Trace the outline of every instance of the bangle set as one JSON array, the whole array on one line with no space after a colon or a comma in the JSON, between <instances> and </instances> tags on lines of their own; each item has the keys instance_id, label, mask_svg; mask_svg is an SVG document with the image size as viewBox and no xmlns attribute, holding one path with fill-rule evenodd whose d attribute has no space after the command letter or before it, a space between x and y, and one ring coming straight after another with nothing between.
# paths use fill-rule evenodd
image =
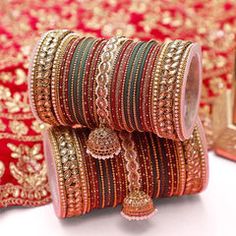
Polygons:
<instances>
[{"instance_id":1,"label":"bangle set","mask_svg":"<svg viewBox=\"0 0 236 236\"><path fill-rule=\"evenodd\" d=\"M35 48L30 66L29 85L31 106L35 117L45 123L52 125L44 134L44 147L48 168L49 178L55 211L58 217L68 217L85 214L97 208L114 207L123 202L121 214L129 220L140 220L150 218L156 211L152 198L167 197L198 193L206 186L208 177L206 143L201 123L197 117L202 76L201 71L201 51L198 44L187 41L178 40L161 43L154 40L146 42L133 40L120 36L104 39L92 37L83 37L73 32L66 30L53 30L46 33L40 40Z\"/></svg>"},{"instance_id":2,"label":"bangle set","mask_svg":"<svg viewBox=\"0 0 236 236\"><path fill-rule=\"evenodd\" d=\"M179 40L162 43L152 40L148 42L129 40L123 37L114 37L110 39L98 39L91 37L81 37L72 32L64 30L49 31L41 40L36 47L32 59L30 77L30 98L34 114L43 122L53 125L85 126L93 129L102 127L101 133L91 133L92 142L88 141L88 151L98 157L111 157L118 153L120 148L116 134L110 130L120 130L146 132L153 132L160 137L184 141L189 138L193 130L196 121L199 102L201 81L201 51L198 44ZM104 137L109 139L109 144L104 149Z\"/></svg>"},{"instance_id":3,"label":"bangle set","mask_svg":"<svg viewBox=\"0 0 236 236\"><path fill-rule=\"evenodd\" d=\"M86 143L90 131L84 128L80 129L73 129L69 127L52 127L44 133L44 147L46 160L48 165L49 181L52 192L53 204L58 217L67 217L84 214L97 208L114 207L123 202L122 215L126 214L128 219L144 217L154 211L150 198L178 196L185 194L194 194L203 190L207 186L208 172L207 149L203 129L199 120L198 120L193 133L187 141L177 141L161 138L154 134L145 132L141 133L137 132L130 133L123 131L119 131L118 134L121 140L121 151L116 158L101 160L93 158L86 151ZM141 210L143 215L137 215ZM146 206L139 209L139 205ZM163 147L168 151L164 151Z\"/></svg>"}]
</instances>

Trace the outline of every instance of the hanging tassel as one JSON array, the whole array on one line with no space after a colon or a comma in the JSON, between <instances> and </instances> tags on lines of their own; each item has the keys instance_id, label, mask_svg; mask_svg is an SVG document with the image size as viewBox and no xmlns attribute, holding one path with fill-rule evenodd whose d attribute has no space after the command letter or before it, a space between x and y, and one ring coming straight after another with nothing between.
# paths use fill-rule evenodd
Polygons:
<instances>
[{"instance_id":1,"label":"hanging tassel","mask_svg":"<svg viewBox=\"0 0 236 236\"><path fill-rule=\"evenodd\" d=\"M116 132L116 131L104 126L100 126L100 127L95 129L90 132L87 142L87 147L86 152L92 156L92 157L105 160L105 159L112 158L119 154L121 149L119 138Z\"/></svg>"},{"instance_id":2,"label":"hanging tassel","mask_svg":"<svg viewBox=\"0 0 236 236\"><path fill-rule=\"evenodd\" d=\"M121 214L124 217L129 220L144 220L149 218L154 215L157 211L154 206L153 201L150 196L143 191L140 190L141 186L140 182L139 165L137 158L137 153L135 149L134 143L132 139L132 134L124 131L118 133L122 141L122 147L124 150L124 156L126 163L126 168L128 176L129 188L129 193L123 201L122 209Z\"/></svg>"},{"instance_id":3,"label":"hanging tassel","mask_svg":"<svg viewBox=\"0 0 236 236\"><path fill-rule=\"evenodd\" d=\"M95 92L96 96L96 101L97 113L99 120L99 127L91 131L88 138L87 143L87 153L93 157L99 159L103 159L112 158L119 154L121 149L120 141L116 132L111 128L110 124L110 120L108 108L108 103L107 99L108 93L108 86L110 78L110 74L112 70L113 64L117 54L122 44L126 39L125 37L122 36L118 37L114 37L108 40L103 50L101 56L101 60L98 69L99 71L95 79L97 84Z\"/></svg>"},{"instance_id":4,"label":"hanging tassel","mask_svg":"<svg viewBox=\"0 0 236 236\"><path fill-rule=\"evenodd\" d=\"M122 216L129 220L144 220L148 219L154 215L157 211L157 210L154 206L153 201L149 195L142 191L134 191L130 193L126 197L123 202L123 207L121 213Z\"/></svg>"}]
</instances>

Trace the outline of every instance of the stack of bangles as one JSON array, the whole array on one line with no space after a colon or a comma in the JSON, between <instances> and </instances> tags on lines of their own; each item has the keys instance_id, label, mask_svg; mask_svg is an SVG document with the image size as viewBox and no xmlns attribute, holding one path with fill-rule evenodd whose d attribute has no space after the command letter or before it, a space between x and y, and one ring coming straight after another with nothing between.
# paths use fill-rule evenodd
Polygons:
<instances>
[{"instance_id":1,"label":"stack of bangles","mask_svg":"<svg viewBox=\"0 0 236 236\"><path fill-rule=\"evenodd\" d=\"M52 127L44 134L44 142L45 156L47 161L49 180L53 201L55 211L58 217L68 217L85 214L97 208L114 207L123 202L129 191L129 181L127 177L131 171L127 169L130 163L126 160L125 155L126 149L122 148L118 158L103 160L92 158L86 151L86 141L89 133L89 129L76 129L65 127ZM134 144L134 149L137 153L136 160L138 164L138 170L140 178L141 191L146 193L152 198L156 198L176 196L199 193L206 187L208 179L208 171L207 148L201 123L198 122L189 140L181 141L176 141L168 139L160 138L156 134L145 132L141 133L137 132L130 133L125 131L119 131L119 136L123 136L123 140L131 139Z\"/></svg>"},{"instance_id":2,"label":"stack of bangles","mask_svg":"<svg viewBox=\"0 0 236 236\"><path fill-rule=\"evenodd\" d=\"M198 44L187 41L178 40L161 43L153 40L146 42L133 40L120 36L104 39L89 37L83 37L73 32L66 30L53 30L44 34L35 48L31 61L29 79L30 101L33 113L39 120L52 126L45 134L44 143L54 204L58 216L63 217L84 214L96 208L102 208L119 204L123 201L122 215L129 220L147 219L156 212L152 198L188 194L200 192L206 186L208 173L207 164L206 143L201 125L197 115L199 106L202 77L201 50Z\"/></svg>"}]
</instances>

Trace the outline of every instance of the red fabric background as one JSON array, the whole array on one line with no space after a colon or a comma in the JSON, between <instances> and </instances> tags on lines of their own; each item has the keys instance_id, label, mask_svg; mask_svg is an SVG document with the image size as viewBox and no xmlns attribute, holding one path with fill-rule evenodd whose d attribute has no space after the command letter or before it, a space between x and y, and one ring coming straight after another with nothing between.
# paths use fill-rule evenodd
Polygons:
<instances>
[{"instance_id":1,"label":"red fabric background","mask_svg":"<svg viewBox=\"0 0 236 236\"><path fill-rule=\"evenodd\" d=\"M109 37L115 34L122 34L132 38L137 38L142 40L157 39L162 41L167 38L197 41L202 45L203 53L204 76L200 114L204 123L210 146L212 133L211 126L211 107L216 96L222 92L225 87L230 87L233 63L233 51L235 47L236 19L235 15L236 9L236 4L230 1L196 1L192 0L172 1L132 0L86 0L80 1L64 0L52 1L40 0L32 1L9 0L0 2L0 118L0 207L11 205L40 205L51 201L47 183L45 166L40 132L46 127L34 120L30 110L27 93L28 58L32 47L40 35L49 29L64 28L75 30L82 34L91 34L95 36Z\"/></svg>"}]
</instances>

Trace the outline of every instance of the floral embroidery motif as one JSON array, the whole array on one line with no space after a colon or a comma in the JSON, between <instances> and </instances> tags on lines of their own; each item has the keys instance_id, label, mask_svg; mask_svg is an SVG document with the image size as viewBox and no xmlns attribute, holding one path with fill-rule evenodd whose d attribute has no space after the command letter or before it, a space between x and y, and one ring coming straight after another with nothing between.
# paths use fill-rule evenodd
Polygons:
<instances>
[{"instance_id":1,"label":"floral embroidery motif","mask_svg":"<svg viewBox=\"0 0 236 236\"><path fill-rule=\"evenodd\" d=\"M45 162L39 163L39 161L43 159L43 155L40 153L41 149L41 144L36 144L31 147L21 144L17 146L11 143L7 143L7 147L12 151L11 156L12 158L17 160L17 162L10 162L9 167L10 172L13 177L19 185L8 184L0 187L0 205L4 203L5 198L11 199L18 198L23 198L31 200L33 205L33 201L37 201L41 200L45 201L49 201L49 198L43 200L48 194L48 189L46 173L46 166ZM0 162L0 176L2 172L3 174L4 168L3 163Z\"/></svg>"},{"instance_id":2,"label":"floral embroidery motif","mask_svg":"<svg viewBox=\"0 0 236 236\"><path fill-rule=\"evenodd\" d=\"M5 170L5 166L3 162L1 160L0 163L0 179L4 174ZM1 180L0 182L1 184Z\"/></svg>"},{"instance_id":3,"label":"floral embroidery motif","mask_svg":"<svg viewBox=\"0 0 236 236\"><path fill-rule=\"evenodd\" d=\"M28 128L25 124L25 123L21 121L14 120L9 122L9 126L12 132L19 135L19 136L22 135L26 135L28 132Z\"/></svg>"},{"instance_id":4,"label":"floral embroidery motif","mask_svg":"<svg viewBox=\"0 0 236 236\"><path fill-rule=\"evenodd\" d=\"M18 93L20 92L14 92L16 93L12 94L9 88L5 87L0 85L0 112L2 112L5 108L8 112L13 113L21 111L24 112L28 112L30 111L30 107L28 101L28 94L25 90L25 92Z\"/></svg>"},{"instance_id":5,"label":"floral embroidery motif","mask_svg":"<svg viewBox=\"0 0 236 236\"><path fill-rule=\"evenodd\" d=\"M41 146L40 144L36 144L31 148L22 144L18 146L14 145L15 144L8 143L7 147L12 151L11 157L17 159L17 163L16 164L12 162L10 164L10 171L13 176L22 186L32 188L36 188L39 186L43 185L46 181L46 168L44 162L41 164L37 161L42 160L43 156L40 152Z\"/></svg>"}]
</instances>

